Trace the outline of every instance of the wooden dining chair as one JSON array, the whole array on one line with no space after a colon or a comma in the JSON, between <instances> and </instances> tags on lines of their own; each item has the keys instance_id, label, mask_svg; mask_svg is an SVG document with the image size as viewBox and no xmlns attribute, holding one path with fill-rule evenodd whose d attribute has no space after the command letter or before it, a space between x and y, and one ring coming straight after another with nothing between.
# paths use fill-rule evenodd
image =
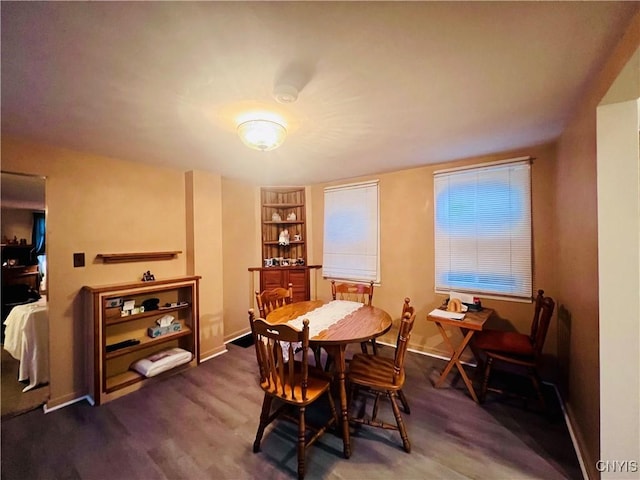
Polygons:
<instances>
[{"instance_id":1,"label":"wooden dining chair","mask_svg":"<svg viewBox=\"0 0 640 480\"><path fill-rule=\"evenodd\" d=\"M372 305L372 301L374 288L374 283L372 280L369 284L353 283L338 283L334 280L331 280L331 284L332 300L345 300L357 302L370 306ZM362 353L369 353L367 348L368 342L362 342L361 347ZM374 354L378 353L375 339L371 339L371 343Z\"/></svg>"},{"instance_id":2,"label":"wooden dining chair","mask_svg":"<svg viewBox=\"0 0 640 480\"><path fill-rule=\"evenodd\" d=\"M289 283L287 288L279 287L261 292L255 291L256 302L259 312L260 318L266 318L267 314L276 308L292 303L293 299L293 284Z\"/></svg>"},{"instance_id":3,"label":"wooden dining chair","mask_svg":"<svg viewBox=\"0 0 640 480\"><path fill-rule=\"evenodd\" d=\"M254 318L254 309L249 309L249 317L260 375L259 382L261 388L264 392L264 396L259 425L253 447L254 454L260 451L260 444L266 427L278 418L290 420L298 425L297 445L298 467L298 478L302 479L305 474L305 451L332 425L338 425L338 419L334 401L330 391L332 378L328 373L308 365L309 343L309 321L304 319L302 332L286 324L269 324L263 318ZM327 397L331 414L330 418L322 425L317 426L306 422L306 407L318 400L323 396ZM299 361L294 359L294 345L301 343L303 353ZM273 399L278 402L277 408L272 412ZM297 414L291 416L290 409L297 410Z\"/></svg>"},{"instance_id":4,"label":"wooden dining chair","mask_svg":"<svg viewBox=\"0 0 640 480\"><path fill-rule=\"evenodd\" d=\"M402 313L400 318L403 319L408 312L410 316L414 315L415 310L413 306L410 305L410 297L405 297L403 304ZM398 396L403 406L404 413L410 414L410 408L407 400L404 394L402 389L398 389Z\"/></svg>"},{"instance_id":5,"label":"wooden dining chair","mask_svg":"<svg viewBox=\"0 0 640 480\"><path fill-rule=\"evenodd\" d=\"M374 394L374 401L370 416L366 415L365 408L361 409L358 416L349 416L349 422L399 431L405 451L410 453L411 447L405 425L396 400L405 382L405 373L404 364L408 343L415 320L415 311L409 310L404 313L400 326L397 338L395 354L393 358L360 353L355 354L350 362L347 377L349 384L349 401L350 409L358 393ZM378 418L378 401L383 394L389 399L395 419L395 425L383 421ZM366 398L363 406L366 407Z\"/></svg>"},{"instance_id":6,"label":"wooden dining chair","mask_svg":"<svg viewBox=\"0 0 640 480\"><path fill-rule=\"evenodd\" d=\"M508 371L512 375L529 377L542 408L546 411L546 403L540 387L539 367L543 347L555 305L553 299L549 297L544 297L544 290L538 290L530 333L528 335L523 333L488 329L477 332L472 341L474 349L482 356L486 356L480 401L484 401L487 391L520 396L526 399L526 396L516 394L515 389L496 388L490 385L491 375L494 368Z\"/></svg>"}]
</instances>

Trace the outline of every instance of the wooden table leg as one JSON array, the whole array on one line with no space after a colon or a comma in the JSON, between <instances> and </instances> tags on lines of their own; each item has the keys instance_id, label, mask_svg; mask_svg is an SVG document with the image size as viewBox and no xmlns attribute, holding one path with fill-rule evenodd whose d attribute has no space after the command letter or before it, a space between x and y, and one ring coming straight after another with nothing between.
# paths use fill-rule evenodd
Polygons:
<instances>
[{"instance_id":1,"label":"wooden table leg","mask_svg":"<svg viewBox=\"0 0 640 480\"><path fill-rule=\"evenodd\" d=\"M442 372L440 377L434 386L440 387L449 373L453 366L455 362L453 355L455 354L455 348L451 342L444 328L441 323L437 322L436 321L436 325L442 337L449 348L452 354L452 356Z\"/></svg>"},{"instance_id":2,"label":"wooden table leg","mask_svg":"<svg viewBox=\"0 0 640 480\"><path fill-rule=\"evenodd\" d=\"M472 330L468 330L461 343L456 347L454 347L446 333L446 331L442 325L438 322L435 322L445 342L449 347L452 353L452 356L435 385L436 387L440 387L455 364L471 396L476 403L479 403L479 401L472 384L465 371L460 359L461 354L466 348L475 332Z\"/></svg>"},{"instance_id":3,"label":"wooden table leg","mask_svg":"<svg viewBox=\"0 0 640 480\"><path fill-rule=\"evenodd\" d=\"M342 425L343 453L345 458L349 458L351 454L350 437L348 414L348 399L346 389L346 360L345 356L346 350L346 345L328 346L324 348L334 357L335 367L335 375L336 375L340 407L340 413Z\"/></svg>"}]
</instances>

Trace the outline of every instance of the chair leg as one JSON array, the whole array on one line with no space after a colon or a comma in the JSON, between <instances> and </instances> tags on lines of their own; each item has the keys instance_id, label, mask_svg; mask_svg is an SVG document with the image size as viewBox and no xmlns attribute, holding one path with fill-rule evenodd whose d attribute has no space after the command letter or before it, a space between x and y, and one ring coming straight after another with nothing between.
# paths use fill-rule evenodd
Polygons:
<instances>
[{"instance_id":1,"label":"chair leg","mask_svg":"<svg viewBox=\"0 0 640 480\"><path fill-rule=\"evenodd\" d=\"M407 414L410 414L410 410L408 402L402 390L398 390L398 396L402 404L404 412Z\"/></svg>"},{"instance_id":2,"label":"chair leg","mask_svg":"<svg viewBox=\"0 0 640 480\"><path fill-rule=\"evenodd\" d=\"M322 368L321 363L321 347L318 346L313 349L313 351L315 362L315 366L319 368Z\"/></svg>"},{"instance_id":3,"label":"chair leg","mask_svg":"<svg viewBox=\"0 0 640 480\"><path fill-rule=\"evenodd\" d=\"M373 339L371 339L372 348L373 352L373 355L378 355L378 351L377 344L375 338Z\"/></svg>"},{"instance_id":4,"label":"chair leg","mask_svg":"<svg viewBox=\"0 0 640 480\"><path fill-rule=\"evenodd\" d=\"M399 408L396 401L396 393L390 390L387 394L390 400L393 412L400 435L402 439L404 449L407 453L411 453L411 447L409 439L407 434L405 425L401 416Z\"/></svg>"},{"instance_id":5,"label":"chair leg","mask_svg":"<svg viewBox=\"0 0 640 480\"><path fill-rule=\"evenodd\" d=\"M257 431L255 440L253 446L253 452L256 453L260 451L260 443L269 419L272 401L272 396L265 394L262 407L259 426Z\"/></svg>"},{"instance_id":6,"label":"chair leg","mask_svg":"<svg viewBox=\"0 0 640 480\"><path fill-rule=\"evenodd\" d=\"M541 406L544 411L546 411L546 404L540 385L537 372L534 368L531 372L530 377L537 395L539 399Z\"/></svg>"},{"instance_id":7,"label":"chair leg","mask_svg":"<svg viewBox=\"0 0 640 480\"><path fill-rule=\"evenodd\" d=\"M489 357L486 362L482 387L480 398L481 403L485 401L487 389L488 389L489 378L490 376L493 359L492 357Z\"/></svg>"},{"instance_id":8,"label":"chair leg","mask_svg":"<svg viewBox=\"0 0 640 480\"><path fill-rule=\"evenodd\" d=\"M371 420L371 421L375 422L377 420L379 399L381 394L380 392L376 391L375 393L375 397L372 409Z\"/></svg>"},{"instance_id":9,"label":"chair leg","mask_svg":"<svg viewBox=\"0 0 640 480\"><path fill-rule=\"evenodd\" d=\"M363 354L368 354L367 343L368 342L361 342L361 350Z\"/></svg>"},{"instance_id":10,"label":"chair leg","mask_svg":"<svg viewBox=\"0 0 640 480\"><path fill-rule=\"evenodd\" d=\"M330 409L331 414L334 420L333 424L335 429L337 433L338 432L340 424L334 399L330 389L328 390L327 391L327 395L329 403Z\"/></svg>"},{"instance_id":11,"label":"chair leg","mask_svg":"<svg viewBox=\"0 0 640 480\"><path fill-rule=\"evenodd\" d=\"M325 365L325 372L329 372L333 371L334 367L335 367L334 363L333 358L331 355L327 354L327 357Z\"/></svg>"},{"instance_id":12,"label":"chair leg","mask_svg":"<svg viewBox=\"0 0 640 480\"><path fill-rule=\"evenodd\" d=\"M298 460L298 479L301 480L304 478L305 472L305 447L306 443L305 436L306 431L305 418L305 407L299 407L298 430L297 452Z\"/></svg>"},{"instance_id":13,"label":"chair leg","mask_svg":"<svg viewBox=\"0 0 640 480\"><path fill-rule=\"evenodd\" d=\"M348 411L351 411L352 406L354 405L354 401L360 396L360 387L356 384L350 386L348 393ZM357 412L352 415L350 415L350 419L356 420L356 421L364 418L366 414L366 397L363 396L362 401Z\"/></svg>"}]
</instances>

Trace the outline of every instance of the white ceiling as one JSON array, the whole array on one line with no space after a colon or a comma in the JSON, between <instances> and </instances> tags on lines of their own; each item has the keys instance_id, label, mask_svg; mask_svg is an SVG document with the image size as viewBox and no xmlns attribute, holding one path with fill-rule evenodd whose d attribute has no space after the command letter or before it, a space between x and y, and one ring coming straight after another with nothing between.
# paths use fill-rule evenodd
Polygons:
<instances>
[{"instance_id":1,"label":"white ceiling","mask_svg":"<svg viewBox=\"0 0 640 480\"><path fill-rule=\"evenodd\" d=\"M218 172L228 177L265 185L315 183L398 169L546 143L558 137L588 80L596 73L619 38L639 2L131 2L2 2L1 7L2 98L2 131L56 145L129 160ZM243 145L235 132L241 116L258 108L283 116L289 135L282 147L270 152L252 151ZM297 83L301 91L295 104L278 104L272 95L275 82Z\"/></svg>"}]
</instances>

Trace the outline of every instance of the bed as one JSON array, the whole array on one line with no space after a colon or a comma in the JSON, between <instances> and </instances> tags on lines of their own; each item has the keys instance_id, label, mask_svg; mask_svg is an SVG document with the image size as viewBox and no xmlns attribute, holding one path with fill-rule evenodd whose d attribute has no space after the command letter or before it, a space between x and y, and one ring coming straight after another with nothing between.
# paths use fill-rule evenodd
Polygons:
<instances>
[{"instance_id":1,"label":"bed","mask_svg":"<svg viewBox=\"0 0 640 480\"><path fill-rule=\"evenodd\" d=\"M20 362L18 381L29 381L29 384L22 391L26 392L49 381L48 309L45 296L36 302L14 306L9 313L4 323L5 327L4 349Z\"/></svg>"}]
</instances>

